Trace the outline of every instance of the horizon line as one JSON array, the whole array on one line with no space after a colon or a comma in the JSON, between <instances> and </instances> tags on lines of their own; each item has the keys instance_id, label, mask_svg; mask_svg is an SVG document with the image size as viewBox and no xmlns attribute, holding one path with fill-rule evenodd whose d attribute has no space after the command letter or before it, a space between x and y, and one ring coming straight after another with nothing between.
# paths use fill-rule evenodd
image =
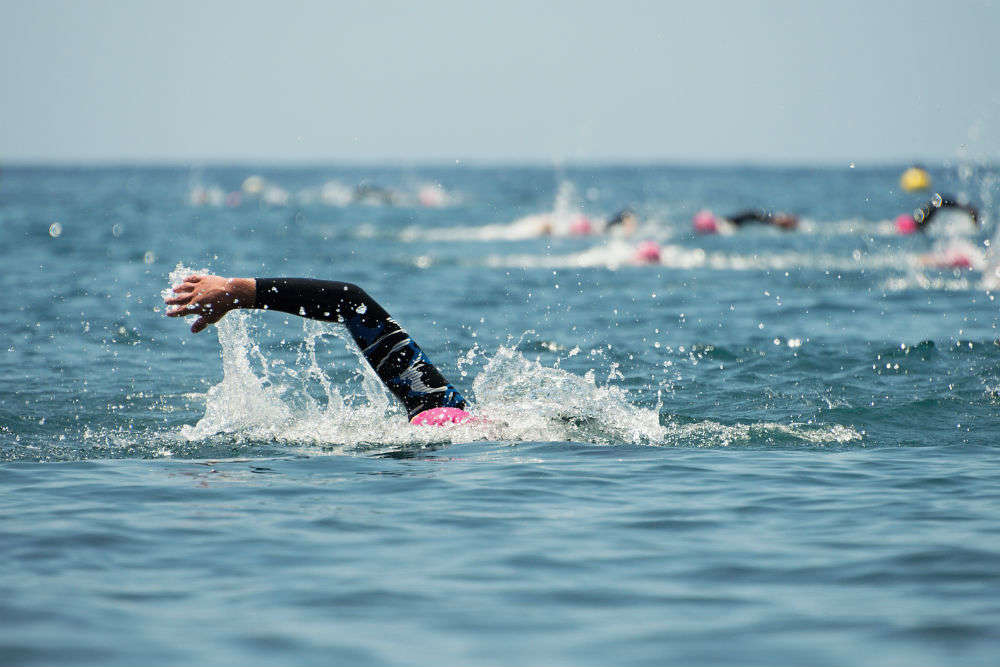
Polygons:
<instances>
[{"instance_id":1,"label":"horizon line","mask_svg":"<svg viewBox=\"0 0 1000 667\"><path fill-rule=\"evenodd\" d=\"M8 159L0 158L0 171L6 168L129 168L201 168L256 167L287 169L304 168L420 168L572 168L621 167L723 168L796 169L864 169L898 167L918 165L930 168L949 168L957 164L972 163L983 166L992 166L997 163L994 158L983 160L957 158L920 159L886 158L867 160L828 160L810 161L739 158L730 159L622 158L551 159L529 158L397 158L383 157L344 159L310 158L180 158L160 157L138 158L46 158L25 157Z\"/></svg>"}]
</instances>

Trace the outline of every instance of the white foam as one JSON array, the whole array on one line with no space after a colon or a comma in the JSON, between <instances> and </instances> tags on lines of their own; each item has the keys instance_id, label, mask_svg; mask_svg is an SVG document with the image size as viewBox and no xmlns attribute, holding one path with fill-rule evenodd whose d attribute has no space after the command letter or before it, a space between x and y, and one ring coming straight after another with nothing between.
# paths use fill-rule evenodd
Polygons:
<instances>
[{"instance_id":1,"label":"white foam","mask_svg":"<svg viewBox=\"0 0 1000 667\"><path fill-rule=\"evenodd\" d=\"M857 249L849 255L837 255L829 253L811 253L795 251L777 252L762 252L751 254L733 253L718 251L710 252L700 248L671 244L661 245L659 266L676 269L704 269L739 271L810 269L837 271L877 270L892 269L904 271L920 263L920 256L909 253L867 253ZM507 268L601 268L615 269L635 263L636 244L618 240L613 240L580 252L562 255L540 254L493 255L485 259L487 266Z\"/></svg>"},{"instance_id":2,"label":"white foam","mask_svg":"<svg viewBox=\"0 0 1000 667\"><path fill-rule=\"evenodd\" d=\"M862 436L849 427L769 424L725 425L709 421L694 425L661 424L661 405L649 409L632 404L626 390L614 383L622 378L615 364L604 370L592 369L582 376L526 358L513 343L486 354L475 347L458 360L460 370L482 365L473 382L470 408L477 420L465 424L434 428L409 425L402 410L386 391L339 326L303 319L303 339L297 361L289 367L268 357L254 339L254 332L264 314L239 311L228 314L217 327L222 353L224 379L205 394L205 415L194 425L182 427L180 437L193 442L223 434L241 441L263 440L287 444L301 451L364 453L469 441L546 442L574 441L602 445L624 444L654 446L729 446L772 432L803 444L836 444L860 440ZM362 381L337 387L317 361L314 345L321 337L338 336L352 353L347 363Z\"/></svg>"}]
</instances>

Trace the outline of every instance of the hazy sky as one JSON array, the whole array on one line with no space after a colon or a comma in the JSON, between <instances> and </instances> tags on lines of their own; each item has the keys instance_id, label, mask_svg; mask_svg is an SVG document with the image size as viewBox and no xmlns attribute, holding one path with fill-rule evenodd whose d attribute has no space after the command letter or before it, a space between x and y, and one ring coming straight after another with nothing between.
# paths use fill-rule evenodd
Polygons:
<instances>
[{"instance_id":1,"label":"hazy sky","mask_svg":"<svg viewBox=\"0 0 1000 667\"><path fill-rule=\"evenodd\" d=\"M470 159L484 161L663 161L832 163L1000 157L1000 6L986 1L814 2L573 2L519 1L337 2L0 0L0 161L155 160L408 161Z\"/></svg>"}]
</instances>

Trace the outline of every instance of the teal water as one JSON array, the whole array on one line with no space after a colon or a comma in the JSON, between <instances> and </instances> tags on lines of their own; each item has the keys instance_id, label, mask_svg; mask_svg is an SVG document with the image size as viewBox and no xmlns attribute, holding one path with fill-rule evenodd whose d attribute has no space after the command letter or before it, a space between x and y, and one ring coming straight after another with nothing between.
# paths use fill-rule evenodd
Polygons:
<instances>
[{"instance_id":1,"label":"teal water","mask_svg":"<svg viewBox=\"0 0 1000 667\"><path fill-rule=\"evenodd\" d=\"M898 237L891 220L925 198L898 192L899 167L824 169L683 168L679 167L496 168L458 166L399 168L3 168L0 172L0 303L5 314L0 364L0 662L4 664L710 664L993 664L1000 645L1000 456L1000 357L993 241L1000 173L988 165L931 170L939 190L969 196L985 212L982 231L955 215L938 221L926 237ZM197 337L163 314L159 294L184 267L233 275L311 276L358 282L388 308L471 401L483 422L447 429L410 428L336 327L267 312L235 313ZM724 212L772 205L804 216L794 234L759 227L707 238L690 233L690 216L702 207ZM600 221L629 204L642 221L634 236L532 236L524 217L555 210L557 226L581 213ZM392 200L349 201L358 182L389 188ZM636 264L632 253L643 239L660 244L660 263ZM253 173L264 177L262 190L233 196ZM934 267L958 252L971 268Z\"/></svg>"}]
</instances>

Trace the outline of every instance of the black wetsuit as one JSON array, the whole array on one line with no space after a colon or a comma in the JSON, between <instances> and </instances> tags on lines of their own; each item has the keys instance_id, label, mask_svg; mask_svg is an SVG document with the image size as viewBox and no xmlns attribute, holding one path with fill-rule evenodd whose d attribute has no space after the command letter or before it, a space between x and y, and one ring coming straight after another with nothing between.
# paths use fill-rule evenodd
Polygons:
<instances>
[{"instance_id":1,"label":"black wetsuit","mask_svg":"<svg viewBox=\"0 0 1000 667\"><path fill-rule=\"evenodd\" d=\"M774 213L758 209L748 209L726 217L725 219L729 221L737 227L749 222L754 222L768 224L772 224L774 217Z\"/></svg>"},{"instance_id":2,"label":"black wetsuit","mask_svg":"<svg viewBox=\"0 0 1000 667\"><path fill-rule=\"evenodd\" d=\"M624 224L627 218L635 216L634 212L629 208L625 208L615 214L606 224L606 228L609 229L617 225Z\"/></svg>"},{"instance_id":3,"label":"black wetsuit","mask_svg":"<svg viewBox=\"0 0 1000 667\"><path fill-rule=\"evenodd\" d=\"M964 211L971 216L973 223L978 225L978 213L976 209L969 205L958 201L956 198L948 195L936 194L933 198L914 211L913 218L918 230L924 231L926 227L942 208L950 208Z\"/></svg>"},{"instance_id":4,"label":"black wetsuit","mask_svg":"<svg viewBox=\"0 0 1000 667\"><path fill-rule=\"evenodd\" d=\"M379 304L358 286L349 283L300 278L256 278L256 307L288 313L313 319L343 323L361 350L362 354L392 394L402 402L410 419L425 410L440 407L465 408L465 398L447 381L419 347Z\"/></svg>"}]
</instances>

